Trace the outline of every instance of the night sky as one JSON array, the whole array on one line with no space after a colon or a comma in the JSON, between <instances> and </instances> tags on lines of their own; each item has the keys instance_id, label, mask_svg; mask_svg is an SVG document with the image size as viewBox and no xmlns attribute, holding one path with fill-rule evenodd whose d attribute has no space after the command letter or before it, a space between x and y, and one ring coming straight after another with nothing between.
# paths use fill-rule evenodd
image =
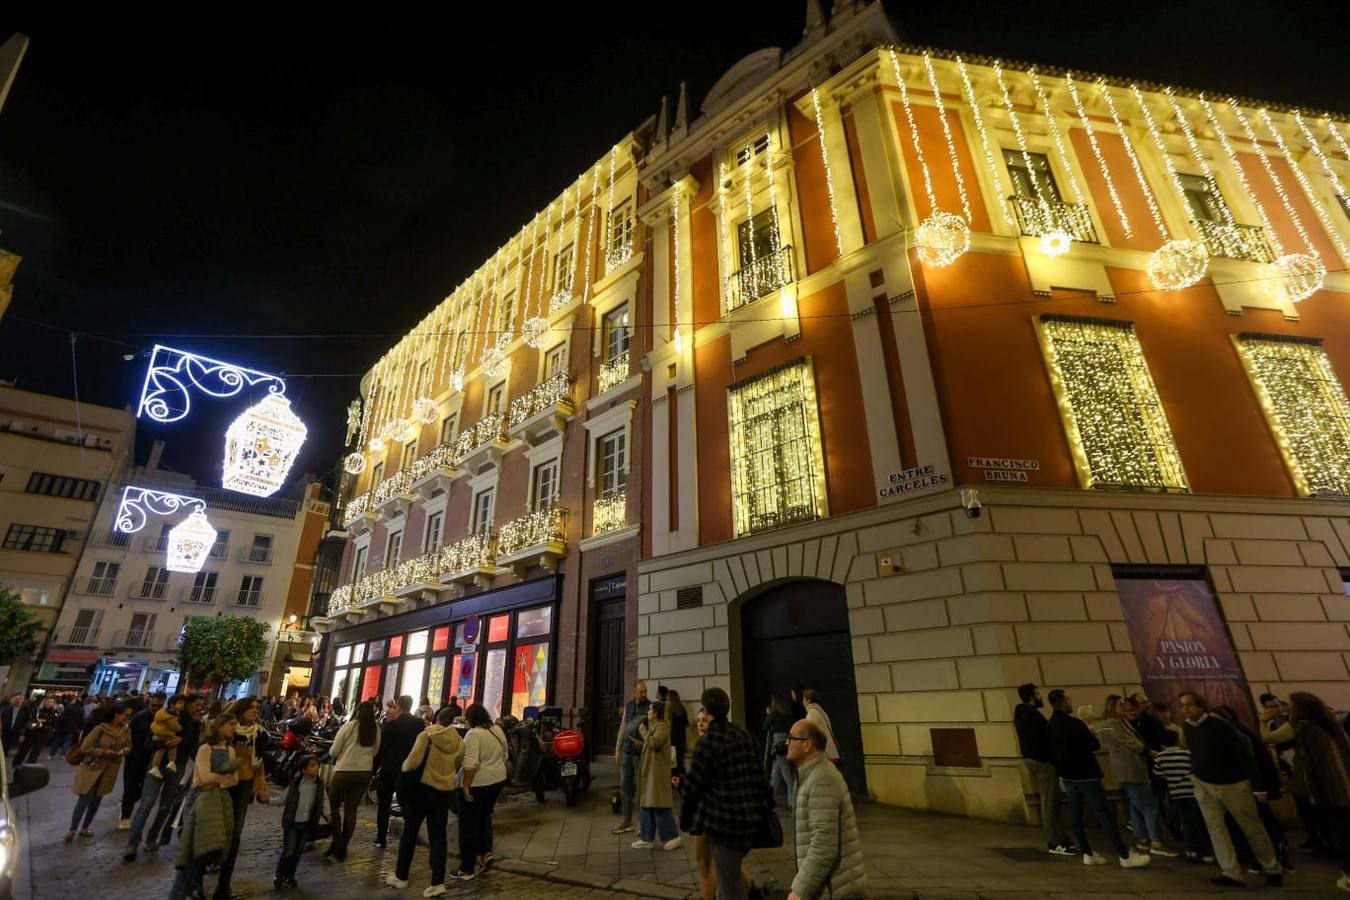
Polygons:
<instances>
[{"instance_id":1,"label":"night sky","mask_svg":"<svg viewBox=\"0 0 1350 900\"><path fill-rule=\"evenodd\" d=\"M73 395L70 331L75 331L80 399L116 406L134 404L147 360L140 353L158 341L286 375L296 412L310 425L310 440L294 473L330 474L341 448L347 405L360 376L382 352L615 141L656 112L662 93L674 100L681 78L690 84L691 120L705 92L737 59L763 46L793 46L804 22L803 2L683 4L655 17L656 4L626 4L601 17L598 4L454 4L435 20L415 21L378 7L334 20L289 24L252 15L188 29L164 22L133 28L126 23L0 19L0 42L17 29L32 41L0 120L0 245L23 256L10 313L0 320L0 377L28 389ZM1350 110L1350 68L1344 63L1343 3L1059 3L897 0L886 4L908 42L1229 92L1318 109ZM201 413L178 425L138 427L138 462L156 437L169 441L166 463L209 483L219 483L221 433L242 402L198 403Z\"/></svg>"}]
</instances>

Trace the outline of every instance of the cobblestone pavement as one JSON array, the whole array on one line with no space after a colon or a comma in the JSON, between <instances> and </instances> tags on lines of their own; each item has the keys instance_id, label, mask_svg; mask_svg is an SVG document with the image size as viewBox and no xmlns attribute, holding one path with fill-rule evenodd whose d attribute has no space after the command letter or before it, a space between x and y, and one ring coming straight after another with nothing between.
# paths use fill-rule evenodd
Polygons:
<instances>
[{"instance_id":1,"label":"cobblestone pavement","mask_svg":"<svg viewBox=\"0 0 1350 900\"><path fill-rule=\"evenodd\" d=\"M1052 857L1042 851L1039 829L863 804L859 816L871 897L959 898L963 900L1038 897L1150 898L1156 900L1222 893L1207 881L1218 873L1214 867L1156 858L1146 869L1125 871L1115 866L1087 869L1078 860ZM610 835L617 818L608 809L608 798L618 784L612 763L600 762L596 784L577 806L568 810L556 792L541 806L526 792L503 797L495 817L498 865L492 873L468 884L452 885L448 895L541 898L687 897L696 889L692 841L676 852L633 850L634 834ZM172 846L127 865L121 861L126 833L115 831L117 790L107 798L94 824L95 838L78 838L69 848L60 842L75 799L69 790L74 771L58 759L51 764L52 783L40 792L14 802L25 837L16 892L19 900L75 900L79 898L163 898L172 879ZM289 897L417 897L429 881L426 848L420 847L413 864L411 887L399 893L382 885L383 874L392 868L395 850L372 847L374 807L363 808L348 860L340 865L321 860L321 846L306 854L297 876L302 886ZM251 808L234 881L235 891L256 898L282 896L271 889L271 876L280 844L280 798L267 807ZM1337 897L1335 865L1303 855L1282 890L1268 892L1255 876L1244 896ZM757 882L785 894L794 870L792 823L785 821L785 848L753 852L748 862ZM454 862L454 820L449 847Z\"/></svg>"}]
</instances>

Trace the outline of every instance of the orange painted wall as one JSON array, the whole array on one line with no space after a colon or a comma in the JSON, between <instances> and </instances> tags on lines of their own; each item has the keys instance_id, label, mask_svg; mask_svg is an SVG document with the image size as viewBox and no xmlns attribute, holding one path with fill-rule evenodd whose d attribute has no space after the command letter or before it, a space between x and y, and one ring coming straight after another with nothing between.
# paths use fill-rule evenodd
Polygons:
<instances>
[{"instance_id":1,"label":"orange painted wall","mask_svg":"<svg viewBox=\"0 0 1350 900\"><path fill-rule=\"evenodd\" d=\"M709 544L731 539L734 535L730 503L729 429L726 411L725 388L733 381L731 358L730 336L725 336L696 348L694 353L696 390L695 416L698 445L697 463L698 491L699 544Z\"/></svg>"},{"instance_id":2,"label":"orange painted wall","mask_svg":"<svg viewBox=\"0 0 1350 900\"><path fill-rule=\"evenodd\" d=\"M854 200L859 208L865 243L873 243L877 237L877 231L868 190L868 185L860 147L856 118L851 110L843 116L845 135L849 150L849 160L855 192Z\"/></svg>"},{"instance_id":3,"label":"orange painted wall","mask_svg":"<svg viewBox=\"0 0 1350 900\"><path fill-rule=\"evenodd\" d=\"M953 172L942 126L935 107L910 103L920 135L920 140L938 203L944 210L960 215L962 211L959 189ZM975 167L959 116L950 106L945 113L956 147L958 164L972 210L971 230L991 233L992 228ZM928 216L932 209L925 194L922 170L915 156L911 134L898 91L889 87L885 93L898 132L909 185L920 220ZM944 94L944 103L957 103L958 99ZM922 93L911 90L911 102Z\"/></svg>"},{"instance_id":4,"label":"orange painted wall","mask_svg":"<svg viewBox=\"0 0 1350 900\"><path fill-rule=\"evenodd\" d=\"M1099 235L1108 246L1152 251L1160 246L1164 240L1158 231L1119 135L1100 131L1094 127L1097 144L1107 165L1120 202L1131 228L1132 235L1127 237L1103 175L1092 150L1086 131L1080 128L1070 129L1069 136L1072 152L1077 156L1091 200L1103 224L1105 235Z\"/></svg>"},{"instance_id":5,"label":"orange painted wall","mask_svg":"<svg viewBox=\"0 0 1350 900\"><path fill-rule=\"evenodd\" d=\"M1306 245L1287 212L1274 186L1256 154L1239 152L1238 157L1252 191L1261 202L1286 253L1307 253ZM1271 157L1270 161L1305 230L1311 239L1328 270L1333 271L1346 267L1304 192L1283 157ZM1333 217L1337 212L1331 209L1330 213Z\"/></svg>"},{"instance_id":6,"label":"orange painted wall","mask_svg":"<svg viewBox=\"0 0 1350 900\"><path fill-rule=\"evenodd\" d=\"M794 161L794 176L804 236L807 274L819 271L839 256L836 242L823 161L815 123L799 113L793 103L786 103L790 142ZM837 203L852 202L852 198L836 197ZM832 160L832 165L845 165L847 160Z\"/></svg>"},{"instance_id":7,"label":"orange painted wall","mask_svg":"<svg viewBox=\"0 0 1350 900\"><path fill-rule=\"evenodd\" d=\"M690 278L695 322L699 325L715 322L719 319L721 306L718 277L719 256L717 219L709 205L715 196L717 172L710 156L691 165L690 173L699 183L698 193L691 203L689 236L690 257L694 262L691 268Z\"/></svg>"}]
</instances>

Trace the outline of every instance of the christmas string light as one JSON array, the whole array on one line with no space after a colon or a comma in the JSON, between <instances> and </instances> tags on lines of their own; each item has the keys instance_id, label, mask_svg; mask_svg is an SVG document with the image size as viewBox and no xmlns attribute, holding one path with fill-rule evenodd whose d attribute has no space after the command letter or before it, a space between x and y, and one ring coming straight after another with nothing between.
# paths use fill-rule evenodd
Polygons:
<instances>
[{"instance_id":1,"label":"christmas string light","mask_svg":"<svg viewBox=\"0 0 1350 900\"><path fill-rule=\"evenodd\" d=\"M522 324L522 333L527 345L535 349L541 349L548 341L550 332L548 320L542 317L543 312L541 308L546 285L546 270L550 259L552 259L550 231L551 223L551 208L545 212L545 234L539 270L538 284L534 298L534 314ZM565 193L558 232L562 232L562 219L565 215Z\"/></svg>"},{"instance_id":2,"label":"christmas string light","mask_svg":"<svg viewBox=\"0 0 1350 900\"><path fill-rule=\"evenodd\" d=\"M902 108L905 115L915 153L915 158L920 166L925 193L929 203L930 213L938 211L940 207L937 201L929 170L920 140L916 122L912 112L906 83L902 75L895 50L891 48L889 54L902 103Z\"/></svg>"},{"instance_id":3,"label":"christmas string light","mask_svg":"<svg viewBox=\"0 0 1350 900\"><path fill-rule=\"evenodd\" d=\"M1323 117L1323 123L1332 137L1342 154L1346 159L1350 159L1350 147L1341 133L1334 123L1329 118Z\"/></svg>"},{"instance_id":4,"label":"christmas string light","mask_svg":"<svg viewBox=\"0 0 1350 900\"><path fill-rule=\"evenodd\" d=\"M1217 114L1207 99L1201 94L1200 101L1223 149L1236 178L1252 203L1262 223L1263 228L1277 257L1284 253L1281 241L1275 231L1263 204L1252 188L1238 157L1227 137L1226 132L1217 118ZM1182 121L1185 117L1180 115L1180 109L1174 97L1168 96ZM1206 166L1201 162L1207 178L1213 183L1213 177ZM1227 204L1222 204L1230 224L1232 224L1231 212L1227 212ZM1183 126L1183 130L1190 136L1189 124ZM1198 145L1192 144L1194 151L1199 155Z\"/></svg>"},{"instance_id":5,"label":"christmas string light","mask_svg":"<svg viewBox=\"0 0 1350 900\"><path fill-rule=\"evenodd\" d=\"M672 324L677 354L679 350L680 288L680 231L681 223L680 202L681 186L678 181L674 186L672 197L673 241L674 264L673 269L673 296L675 320Z\"/></svg>"},{"instance_id":6,"label":"christmas string light","mask_svg":"<svg viewBox=\"0 0 1350 900\"><path fill-rule=\"evenodd\" d=\"M742 175L745 205L746 209L746 226L750 233L750 238L747 242L746 248L749 252L749 269L754 272L757 260L757 249L753 236L754 220L752 179L753 151L753 141L746 152L746 157L742 164ZM742 260L743 265L746 260Z\"/></svg>"},{"instance_id":7,"label":"christmas string light","mask_svg":"<svg viewBox=\"0 0 1350 900\"><path fill-rule=\"evenodd\" d=\"M611 149L609 172L608 198L606 214L606 258L616 249L613 245L614 231L612 215L614 202L616 166L616 161L618 146L616 145Z\"/></svg>"},{"instance_id":8,"label":"christmas string light","mask_svg":"<svg viewBox=\"0 0 1350 900\"><path fill-rule=\"evenodd\" d=\"M1322 225L1325 232L1332 241L1343 261L1350 262L1350 251L1317 197L1305 174L1294 159L1283 137L1276 127L1268 111L1263 108L1259 113L1268 130L1275 140L1277 146L1288 162L1290 168Z\"/></svg>"},{"instance_id":9,"label":"christmas string light","mask_svg":"<svg viewBox=\"0 0 1350 900\"><path fill-rule=\"evenodd\" d=\"M1217 180L1213 174L1197 141L1188 120L1170 87L1164 87L1164 94L1168 100L1176 120L1180 126L1193 158L1212 191L1218 194ZM1219 204L1226 225L1233 226L1237 225L1227 204ZM1218 131L1220 140L1227 148L1227 139L1220 127ZM1239 167L1239 178L1246 189L1246 180ZM1236 157L1231 157L1232 162L1236 163ZM1201 103L1205 102L1202 94Z\"/></svg>"},{"instance_id":10,"label":"christmas string light","mask_svg":"<svg viewBox=\"0 0 1350 900\"><path fill-rule=\"evenodd\" d=\"M1284 209L1309 254L1314 256L1318 255L1317 248L1303 224L1302 219L1287 192L1282 181L1275 170L1264 147L1258 140L1247 118L1234 99L1230 98L1227 102L1228 107L1242 129L1244 135L1253 148L1261 164L1274 187ZM1217 129L1217 119L1215 123Z\"/></svg>"},{"instance_id":11,"label":"christmas string light","mask_svg":"<svg viewBox=\"0 0 1350 900\"><path fill-rule=\"evenodd\" d=\"M1332 184L1335 193L1341 197L1350 196L1322 148L1319 141L1313 134L1308 126L1304 121L1299 110L1294 110L1292 114L1294 120L1305 140L1309 144L1323 171Z\"/></svg>"},{"instance_id":12,"label":"christmas string light","mask_svg":"<svg viewBox=\"0 0 1350 900\"><path fill-rule=\"evenodd\" d=\"M996 60L993 65L996 80L1020 150L1033 191L1041 211L1046 229L1040 236L1039 250L1052 259L1069 251L1073 237L1058 224L1032 162L1027 142L1003 76L1002 64Z\"/></svg>"},{"instance_id":13,"label":"christmas string light","mask_svg":"<svg viewBox=\"0 0 1350 900\"><path fill-rule=\"evenodd\" d=\"M1170 233L1163 219L1152 189L1144 174L1132 141L1122 123L1109 86L1102 80L1097 83L1099 92L1109 111L1117 133L1121 140L1127 156L1158 233L1165 243L1169 239ZM1175 172L1171 171L1168 178L1175 179Z\"/></svg>"},{"instance_id":14,"label":"christmas string light","mask_svg":"<svg viewBox=\"0 0 1350 900\"><path fill-rule=\"evenodd\" d=\"M923 60L928 80L943 131L961 203L964 218L968 223L973 222L972 213L952 131L949 124L942 96L931 57L928 53L923 53Z\"/></svg>"},{"instance_id":15,"label":"christmas string light","mask_svg":"<svg viewBox=\"0 0 1350 900\"><path fill-rule=\"evenodd\" d=\"M772 224L772 232L770 242L771 264L777 268L780 283L787 283L787 273L783 266L781 251L781 231L779 219L776 192L776 185L773 160L774 154L774 138L773 134L766 134L766 140L765 163L768 192L770 217Z\"/></svg>"},{"instance_id":16,"label":"christmas string light","mask_svg":"<svg viewBox=\"0 0 1350 900\"><path fill-rule=\"evenodd\" d=\"M1081 207L1086 207L1084 194L1064 143L1060 128L1038 75L1034 67L1028 70L1035 92L1042 106L1058 159L1065 173L1075 200L1075 204Z\"/></svg>"},{"instance_id":17,"label":"christmas string light","mask_svg":"<svg viewBox=\"0 0 1350 900\"><path fill-rule=\"evenodd\" d=\"M990 139L973 88L966 65L961 57L957 55L956 60L961 77L966 98L979 135L989 173L995 181L993 193L1003 220L1009 224L1016 224L1007 203L997 183L999 169L996 164Z\"/></svg>"},{"instance_id":18,"label":"christmas string light","mask_svg":"<svg viewBox=\"0 0 1350 900\"><path fill-rule=\"evenodd\" d=\"M822 113L818 90L813 86L812 91L812 97L818 136L830 206L832 224L838 255L843 256L842 241L838 221L837 205L827 147Z\"/></svg>"},{"instance_id":19,"label":"christmas string light","mask_svg":"<svg viewBox=\"0 0 1350 900\"><path fill-rule=\"evenodd\" d=\"M592 284L591 252L593 239L596 234L596 222L598 210L599 172L600 171L598 163L593 169L593 176L590 209L588 217L584 258L582 269L583 291L583 302L587 302ZM580 214L580 205L578 205L578 217Z\"/></svg>"},{"instance_id":20,"label":"christmas string light","mask_svg":"<svg viewBox=\"0 0 1350 900\"><path fill-rule=\"evenodd\" d=\"M718 163L718 178L717 185L719 230L719 251L721 263L721 271L724 278L730 277L731 273L728 251L730 236L727 220L727 212L728 200L725 187L728 178L724 159Z\"/></svg>"},{"instance_id":21,"label":"christmas string light","mask_svg":"<svg viewBox=\"0 0 1350 900\"><path fill-rule=\"evenodd\" d=\"M1076 86L1070 73L1066 72L1064 76L1067 90L1101 173L1125 237L1132 237L1133 233L1131 225L1120 198L1109 167L1100 147L1093 127L1079 96ZM1050 110L1047 104L1047 116Z\"/></svg>"}]
</instances>

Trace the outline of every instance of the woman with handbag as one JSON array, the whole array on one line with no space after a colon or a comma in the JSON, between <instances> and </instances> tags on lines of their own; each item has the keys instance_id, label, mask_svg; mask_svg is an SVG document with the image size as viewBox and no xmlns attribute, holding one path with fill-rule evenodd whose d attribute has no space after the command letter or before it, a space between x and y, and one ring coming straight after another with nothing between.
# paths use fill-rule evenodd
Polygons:
<instances>
[{"instance_id":1,"label":"woman with handbag","mask_svg":"<svg viewBox=\"0 0 1350 900\"><path fill-rule=\"evenodd\" d=\"M365 701L358 708L356 716L339 730L329 751L333 761L333 774L329 783L333 838L324 856L333 858L340 862L345 860L348 846L355 830L357 809L370 784L375 760L381 741L381 733L376 720L375 701Z\"/></svg>"},{"instance_id":2,"label":"woman with handbag","mask_svg":"<svg viewBox=\"0 0 1350 900\"><path fill-rule=\"evenodd\" d=\"M640 819L639 838L630 845L635 849L652 849L658 841L662 850L672 851L683 845L672 811L673 800L670 773L670 731L665 719L667 705L659 700L649 705L643 746L639 762L639 797Z\"/></svg>"},{"instance_id":3,"label":"woman with handbag","mask_svg":"<svg viewBox=\"0 0 1350 900\"><path fill-rule=\"evenodd\" d=\"M459 799L459 839L461 862L453 877L466 881L490 867L494 859L492 852L493 839L492 814L498 796L506 780L507 740L500 727L493 724L484 706L473 702L465 711L464 717L469 725L469 731L465 737L461 795Z\"/></svg>"},{"instance_id":4,"label":"woman with handbag","mask_svg":"<svg viewBox=\"0 0 1350 900\"><path fill-rule=\"evenodd\" d=\"M412 748L403 762L397 792L403 812L403 826L395 872L386 875L385 884L399 889L407 887L413 857L422 823L426 822L430 852L431 884L423 893L424 898L445 894L448 817L456 788L455 779L464 755L463 742L452 725L454 716L447 707L437 714L435 722L417 735Z\"/></svg>"},{"instance_id":5,"label":"woman with handbag","mask_svg":"<svg viewBox=\"0 0 1350 900\"><path fill-rule=\"evenodd\" d=\"M128 723L134 711L130 705L125 704L118 708L111 722L99 724L82 740L78 748L67 754L67 761L72 761L72 756L78 756L74 761L78 766L72 789L78 798L64 842L69 844L77 833L87 837L94 836L90 826L103 797L115 788L122 759L130 749L130 734Z\"/></svg>"}]
</instances>

